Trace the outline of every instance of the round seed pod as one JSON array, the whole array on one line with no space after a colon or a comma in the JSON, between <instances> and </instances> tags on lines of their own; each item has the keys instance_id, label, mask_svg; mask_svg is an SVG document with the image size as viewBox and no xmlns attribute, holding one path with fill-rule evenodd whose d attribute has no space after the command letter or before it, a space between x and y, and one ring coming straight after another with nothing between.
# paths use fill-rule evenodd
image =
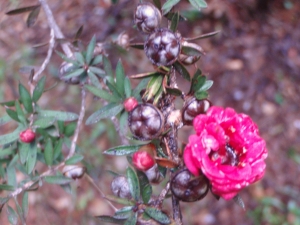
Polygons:
<instances>
[{"instance_id":1,"label":"round seed pod","mask_svg":"<svg viewBox=\"0 0 300 225\"><path fill-rule=\"evenodd\" d=\"M180 200L186 202L192 202L197 201L203 198L207 195L209 188L209 182L207 178L203 175L197 176L199 177L194 177L189 171L188 169L182 169L175 174L171 181L170 187L173 194Z\"/></svg>"},{"instance_id":2,"label":"round seed pod","mask_svg":"<svg viewBox=\"0 0 300 225\"><path fill-rule=\"evenodd\" d=\"M173 64L177 59L179 55L181 47L180 44L180 40L177 35L170 30L166 28L160 28L162 29L157 29L157 30L150 34L147 40L144 45L145 52L147 56L151 61L154 64L158 66L167 66Z\"/></svg>"},{"instance_id":3,"label":"round seed pod","mask_svg":"<svg viewBox=\"0 0 300 225\"><path fill-rule=\"evenodd\" d=\"M160 173L158 169L158 168L157 164L153 164L155 165L153 166L149 169L143 172L146 174L146 175L150 183L151 182L152 184L156 184L160 183L163 178Z\"/></svg>"},{"instance_id":4,"label":"round seed pod","mask_svg":"<svg viewBox=\"0 0 300 225\"><path fill-rule=\"evenodd\" d=\"M138 5L135 11L134 18L134 22L136 25L139 31L146 33L150 33L154 31L160 25L162 16L161 15L160 11L154 5L150 3L142 3Z\"/></svg>"},{"instance_id":5,"label":"round seed pod","mask_svg":"<svg viewBox=\"0 0 300 225\"><path fill-rule=\"evenodd\" d=\"M59 72L59 76L60 80L61 80L69 84L71 84L76 85L80 83L80 79L79 76L70 78L68 79L65 78L65 74L66 75L71 72L75 69L74 65L72 63L64 62L63 62L60 67Z\"/></svg>"},{"instance_id":6,"label":"round seed pod","mask_svg":"<svg viewBox=\"0 0 300 225\"><path fill-rule=\"evenodd\" d=\"M20 131L19 137L20 141L24 143L30 143L34 141L36 136L35 132L31 129L29 128L25 130L21 132Z\"/></svg>"},{"instance_id":7,"label":"round seed pod","mask_svg":"<svg viewBox=\"0 0 300 225\"><path fill-rule=\"evenodd\" d=\"M114 178L111 184L111 189L114 195L121 198L131 199L131 194L128 182L125 176L119 176L115 178Z\"/></svg>"},{"instance_id":8,"label":"round seed pod","mask_svg":"<svg viewBox=\"0 0 300 225\"><path fill-rule=\"evenodd\" d=\"M193 120L197 115L201 114L205 114L206 112L212 104L211 103L208 99L205 99L199 100L194 97L190 98L185 102L185 103L182 109L182 121L184 124L185 125L192 125L193 121Z\"/></svg>"},{"instance_id":9,"label":"round seed pod","mask_svg":"<svg viewBox=\"0 0 300 225\"><path fill-rule=\"evenodd\" d=\"M83 177L84 173L86 172L86 168L81 166L73 165L68 165L64 167L62 171L64 176L69 177L67 178L71 178L75 180L75 179L79 179Z\"/></svg>"},{"instance_id":10,"label":"round seed pod","mask_svg":"<svg viewBox=\"0 0 300 225\"><path fill-rule=\"evenodd\" d=\"M147 103L142 103L144 104L139 104L131 111L129 113L128 119L129 127L134 137L140 140L146 141L147 140L151 140L158 137L161 133L163 128L164 122L164 118L162 114L156 107L151 104Z\"/></svg>"}]
</instances>

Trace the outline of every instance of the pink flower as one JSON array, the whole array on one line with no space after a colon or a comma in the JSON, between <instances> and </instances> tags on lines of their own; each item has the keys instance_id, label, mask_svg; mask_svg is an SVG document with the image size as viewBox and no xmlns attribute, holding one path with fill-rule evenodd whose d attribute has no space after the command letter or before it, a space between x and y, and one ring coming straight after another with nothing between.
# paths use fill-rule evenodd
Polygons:
<instances>
[{"instance_id":1,"label":"pink flower","mask_svg":"<svg viewBox=\"0 0 300 225\"><path fill-rule=\"evenodd\" d=\"M202 172L211 182L213 193L222 197L227 200L233 198L242 189L250 184L255 182L263 177L266 166L264 160L267 156L267 151L265 141L260 137L257 125L252 121L250 117L244 114L238 114L231 108L224 108L212 106L207 112L205 116L204 114L199 115L194 119L193 124L196 134L189 137L189 142L184 151L184 161L190 172L197 176Z\"/></svg>"}]
</instances>

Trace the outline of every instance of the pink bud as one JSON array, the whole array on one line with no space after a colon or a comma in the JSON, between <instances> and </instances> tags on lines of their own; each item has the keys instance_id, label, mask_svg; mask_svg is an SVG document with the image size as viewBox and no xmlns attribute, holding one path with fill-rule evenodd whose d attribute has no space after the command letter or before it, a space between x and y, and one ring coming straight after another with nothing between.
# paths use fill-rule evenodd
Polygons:
<instances>
[{"instance_id":1,"label":"pink bud","mask_svg":"<svg viewBox=\"0 0 300 225\"><path fill-rule=\"evenodd\" d=\"M138 102L134 97L130 97L126 99L123 104L126 111L129 112L135 108L138 104Z\"/></svg>"},{"instance_id":2,"label":"pink bud","mask_svg":"<svg viewBox=\"0 0 300 225\"><path fill-rule=\"evenodd\" d=\"M22 131L19 136L21 141L25 143L31 143L35 138L35 134L31 129L27 129L27 130Z\"/></svg>"},{"instance_id":3,"label":"pink bud","mask_svg":"<svg viewBox=\"0 0 300 225\"><path fill-rule=\"evenodd\" d=\"M134 164L135 168L142 171L146 171L155 165L155 161L152 155L147 151L138 151L133 154L132 163Z\"/></svg>"}]
</instances>

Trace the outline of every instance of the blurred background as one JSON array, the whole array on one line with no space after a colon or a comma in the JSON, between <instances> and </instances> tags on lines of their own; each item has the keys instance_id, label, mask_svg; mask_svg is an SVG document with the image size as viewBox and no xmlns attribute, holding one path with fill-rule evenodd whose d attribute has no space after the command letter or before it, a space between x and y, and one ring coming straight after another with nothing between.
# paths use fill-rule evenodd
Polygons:
<instances>
[{"instance_id":1,"label":"blurred background","mask_svg":"<svg viewBox=\"0 0 300 225\"><path fill-rule=\"evenodd\" d=\"M192 37L217 30L221 32L212 38L195 41L207 52L196 65L215 83L209 93L212 104L227 107L233 107L238 111L250 115L260 128L260 132L267 142L268 152L266 174L261 181L243 190L240 194L245 204L245 211L233 201L217 200L210 194L203 200L193 203L182 203L184 225L299 225L300 219L300 0L207 0L208 8L200 12L195 10L184 0L174 9L180 10L188 20L180 23L179 30L183 37ZM83 24L81 39L86 45L95 33L98 42L106 43L105 48L114 67L121 57L127 75L153 71L153 67L142 51L134 49L122 50L114 44L120 34L126 32L132 42L142 42L146 39L133 27L133 11L139 1L127 0L119 0L117 4L112 4L111 0L74 0L70 1L48 1L57 22L66 37L72 39ZM24 66L40 66L47 53L47 46L33 47L49 40L49 28L42 10L35 25L30 28L26 27L27 13L7 17L6 12L16 8L37 4L39 1L25 0L0 0L0 102L17 99L18 81L26 85L28 81L28 74L19 71ZM29 194L30 207L27 224L61 224L68 225L91 224L105 224L96 220L93 216L114 213L87 179L84 178L73 183L73 194L68 194L58 186L44 184L38 191ZM78 143L83 150L89 173L104 193L110 193L110 183L113 177L104 171L111 170L122 173L127 166L126 157L108 157L101 154L105 149L120 144L113 123L109 121L102 121L94 125L82 127ZM39 103L46 109L63 110L79 112L80 102L79 87L66 85L58 79L58 69L62 61L55 53L45 71L48 88L58 82L54 89L43 96ZM101 106L90 95L87 104L87 117ZM193 132L191 127L184 127L179 140L186 143L188 134ZM0 216L0 225L8 225L5 207ZM178 77L178 82L183 90L187 90L187 83ZM6 126L0 130L1 135L10 131L10 127ZM187 67L192 75L195 71L196 67ZM170 201L166 200L165 208L170 210ZM5 112L3 106L0 110L0 118ZM40 171L48 169L37 165ZM62 51L58 44L56 49ZM162 26L167 25L166 20Z\"/></svg>"}]
</instances>

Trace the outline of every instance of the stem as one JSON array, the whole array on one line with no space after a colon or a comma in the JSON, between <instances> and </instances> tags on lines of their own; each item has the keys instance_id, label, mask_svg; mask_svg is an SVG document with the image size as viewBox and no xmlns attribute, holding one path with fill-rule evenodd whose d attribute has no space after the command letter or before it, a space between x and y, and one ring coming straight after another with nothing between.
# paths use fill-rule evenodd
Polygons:
<instances>
[{"instance_id":1,"label":"stem","mask_svg":"<svg viewBox=\"0 0 300 225\"><path fill-rule=\"evenodd\" d=\"M52 30L53 28L54 33L56 38L63 39L64 37L63 33L62 32L56 22L54 18L51 10L47 2L47 0L39 0L40 3L46 15L48 22L49 25ZM73 54L70 48L67 43L62 43L61 46L65 54L70 58Z\"/></svg>"},{"instance_id":2,"label":"stem","mask_svg":"<svg viewBox=\"0 0 300 225\"><path fill-rule=\"evenodd\" d=\"M81 124L82 124L85 113L85 104L86 92L84 88L82 86L81 88L81 107L79 117L77 123L76 128L72 141L69 153L66 159L68 159L74 155L76 147L76 144L80 130Z\"/></svg>"}]
</instances>

